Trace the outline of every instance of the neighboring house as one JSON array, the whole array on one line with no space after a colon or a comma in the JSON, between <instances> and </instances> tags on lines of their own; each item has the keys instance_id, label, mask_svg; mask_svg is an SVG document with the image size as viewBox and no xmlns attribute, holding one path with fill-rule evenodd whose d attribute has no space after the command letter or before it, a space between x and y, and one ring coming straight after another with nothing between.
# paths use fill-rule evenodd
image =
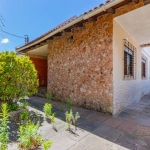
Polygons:
<instances>
[{"instance_id":1,"label":"neighboring house","mask_svg":"<svg viewBox=\"0 0 150 150\"><path fill-rule=\"evenodd\" d=\"M114 115L116 114L135 101L137 101L144 95L150 92L150 0L115 0L113 1L108 1L103 6L103 4L78 17L74 17L32 41L20 47L16 48L17 53L24 53L29 56L34 62L39 74L41 85L47 84L48 91L53 93L54 99L65 101L70 98L73 104L91 109L110 113Z\"/></svg>"}]
</instances>

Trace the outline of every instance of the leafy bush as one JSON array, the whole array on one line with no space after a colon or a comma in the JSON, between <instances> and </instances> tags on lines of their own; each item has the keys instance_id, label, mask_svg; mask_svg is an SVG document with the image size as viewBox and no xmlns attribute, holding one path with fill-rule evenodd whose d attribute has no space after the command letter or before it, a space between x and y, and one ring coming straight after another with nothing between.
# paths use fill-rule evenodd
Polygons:
<instances>
[{"instance_id":1,"label":"leafy bush","mask_svg":"<svg viewBox=\"0 0 150 150\"><path fill-rule=\"evenodd\" d=\"M20 107L23 109L27 109L28 108L26 107L31 105L27 102L25 101L20 103Z\"/></svg>"},{"instance_id":2,"label":"leafy bush","mask_svg":"<svg viewBox=\"0 0 150 150\"><path fill-rule=\"evenodd\" d=\"M79 113L77 111L75 115L73 114L72 109L70 111L66 111L65 116L66 114L66 121L68 125L68 130L72 130L71 129L72 122L73 124L75 127L75 129L77 125L77 121L80 117Z\"/></svg>"},{"instance_id":3,"label":"leafy bush","mask_svg":"<svg viewBox=\"0 0 150 150\"><path fill-rule=\"evenodd\" d=\"M30 124L26 124L25 126L21 125L19 128L19 148L22 149L26 149L35 148L41 145L42 141L41 136L40 137L37 133L39 126L39 124L36 124L36 125L32 123L28 123Z\"/></svg>"},{"instance_id":4,"label":"leafy bush","mask_svg":"<svg viewBox=\"0 0 150 150\"><path fill-rule=\"evenodd\" d=\"M68 130L72 129L71 128L72 121L73 113L71 109L70 111L66 111L65 116L66 114L66 121L68 125Z\"/></svg>"},{"instance_id":5,"label":"leafy bush","mask_svg":"<svg viewBox=\"0 0 150 150\"><path fill-rule=\"evenodd\" d=\"M0 150L6 150L8 146L9 135L8 131L9 127L8 128L9 119L8 121L9 116L8 113L8 108L6 103L3 103L1 107L3 107L1 109L2 113L0 115Z\"/></svg>"},{"instance_id":6,"label":"leafy bush","mask_svg":"<svg viewBox=\"0 0 150 150\"><path fill-rule=\"evenodd\" d=\"M48 140L50 141L44 141L42 142L43 150L47 150L51 147L52 143L52 141Z\"/></svg>"},{"instance_id":7,"label":"leafy bush","mask_svg":"<svg viewBox=\"0 0 150 150\"><path fill-rule=\"evenodd\" d=\"M0 55L0 101L11 102L15 102L21 98L23 98L26 96L31 96L31 95L36 93L38 85L37 72L32 62L29 58L28 56L23 56L19 57L13 52L1 52Z\"/></svg>"},{"instance_id":8,"label":"leafy bush","mask_svg":"<svg viewBox=\"0 0 150 150\"><path fill-rule=\"evenodd\" d=\"M40 146L42 145L44 149L44 150L48 150L48 148L52 145L52 141L43 141L41 136L36 132L38 132L39 124L40 123L36 124L35 124L31 122L29 123L28 123L25 125L23 126L22 124L19 128L19 145L18 145L20 150L25 149L25 150L32 149L36 149Z\"/></svg>"},{"instance_id":9,"label":"leafy bush","mask_svg":"<svg viewBox=\"0 0 150 150\"><path fill-rule=\"evenodd\" d=\"M8 106L9 111L15 111L19 109L19 105L16 103L9 103Z\"/></svg>"},{"instance_id":10,"label":"leafy bush","mask_svg":"<svg viewBox=\"0 0 150 150\"><path fill-rule=\"evenodd\" d=\"M50 117L50 116L52 113L52 105L48 103L45 103L44 108L44 110L46 118Z\"/></svg>"},{"instance_id":11,"label":"leafy bush","mask_svg":"<svg viewBox=\"0 0 150 150\"><path fill-rule=\"evenodd\" d=\"M24 111L20 114L20 119L21 123L27 123L28 122L30 117L30 113L26 110Z\"/></svg>"}]
</instances>

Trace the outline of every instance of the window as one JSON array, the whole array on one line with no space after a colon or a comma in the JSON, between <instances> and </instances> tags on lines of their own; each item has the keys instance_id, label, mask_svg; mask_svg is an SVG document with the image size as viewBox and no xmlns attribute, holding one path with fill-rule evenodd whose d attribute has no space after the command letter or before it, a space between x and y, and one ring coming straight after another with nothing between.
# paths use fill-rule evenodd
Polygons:
<instances>
[{"instance_id":1,"label":"window","mask_svg":"<svg viewBox=\"0 0 150 150\"><path fill-rule=\"evenodd\" d=\"M147 71L146 67L147 69L147 58L143 55L142 55L141 68L141 75L142 79L145 79L147 76L146 69Z\"/></svg>"},{"instance_id":2,"label":"window","mask_svg":"<svg viewBox=\"0 0 150 150\"><path fill-rule=\"evenodd\" d=\"M124 48L124 79L135 79L135 54L136 50L134 46L126 40L125 39Z\"/></svg>"}]
</instances>

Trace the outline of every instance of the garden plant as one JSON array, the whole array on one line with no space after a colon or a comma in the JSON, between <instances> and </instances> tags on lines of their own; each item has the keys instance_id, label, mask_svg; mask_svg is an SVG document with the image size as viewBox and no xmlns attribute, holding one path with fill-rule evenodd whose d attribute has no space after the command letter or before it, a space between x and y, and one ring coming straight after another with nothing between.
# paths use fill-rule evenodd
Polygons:
<instances>
[{"instance_id":1,"label":"garden plant","mask_svg":"<svg viewBox=\"0 0 150 150\"><path fill-rule=\"evenodd\" d=\"M32 62L29 58L28 56L22 56L18 57L15 52L9 52L5 51L7 52L1 52L0 55L0 102L15 103L20 99L22 99L26 96L31 96L31 95L36 93L37 91L38 85L37 72Z\"/></svg>"},{"instance_id":2,"label":"garden plant","mask_svg":"<svg viewBox=\"0 0 150 150\"><path fill-rule=\"evenodd\" d=\"M9 120L8 107L6 103L4 103L1 105L1 109L2 113L0 115L0 150L6 150L8 146L9 136L9 132L8 134L9 125L8 127Z\"/></svg>"}]
</instances>

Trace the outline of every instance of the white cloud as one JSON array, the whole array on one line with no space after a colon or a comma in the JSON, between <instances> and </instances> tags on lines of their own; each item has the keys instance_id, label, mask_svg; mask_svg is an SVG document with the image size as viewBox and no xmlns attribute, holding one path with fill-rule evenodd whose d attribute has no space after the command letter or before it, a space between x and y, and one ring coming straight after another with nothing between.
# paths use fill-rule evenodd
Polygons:
<instances>
[{"instance_id":1,"label":"white cloud","mask_svg":"<svg viewBox=\"0 0 150 150\"><path fill-rule=\"evenodd\" d=\"M1 43L5 44L9 42L10 41L6 38L4 39L2 39Z\"/></svg>"}]
</instances>

